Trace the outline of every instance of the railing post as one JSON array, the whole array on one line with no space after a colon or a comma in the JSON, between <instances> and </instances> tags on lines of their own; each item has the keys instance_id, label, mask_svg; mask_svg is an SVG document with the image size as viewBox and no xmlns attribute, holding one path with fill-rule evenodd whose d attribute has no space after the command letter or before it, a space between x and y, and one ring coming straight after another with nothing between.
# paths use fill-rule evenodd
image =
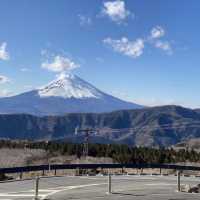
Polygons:
<instances>
[{"instance_id":1,"label":"railing post","mask_svg":"<svg viewBox=\"0 0 200 200\"><path fill-rule=\"evenodd\" d=\"M39 192L39 177L36 177L35 186L35 195L34 200L39 200L39 196L38 198Z\"/></svg>"},{"instance_id":2,"label":"railing post","mask_svg":"<svg viewBox=\"0 0 200 200\"><path fill-rule=\"evenodd\" d=\"M79 168L76 168L76 173L75 171L77 177L78 176L80 175L80 171Z\"/></svg>"},{"instance_id":3,"label":"railing post","mask_svg":"<svg viewBox=\"0 0 200 200\"><path fill-rule=\"evenodd\" d=\"M23 172L20 172L20 181L23 177Z\"/></svg>"},{"instance_id":4,"label":"railing post","mask_svg":"<svg viewBox=\"0 0 200 200\"><path fill-rule=\"evenodd\" d=\"M104 171L102 167L101 168L100 172L103 176L104 172Z\"/></svg>"},{"instance_id":5,"label":"railing post","mask_svg":"<svg viewBox=\"0 0 200 200\"><path fill-rule=\"evenodd\" d=\"M51 167L50 162L48 166L49 170L48 168L50 174L51 170Z\"/></svg>"},{"instance_id":6,"label":"railing post","mask_svg":"<svg viewBox=\"0 0 200 200\"><path fill-rule=\"evenodd\" d=\"M179 192L181 188L180 187L180 171L177 171L177 188L178 192Z\"/></svg>"},{"instance_id":7,"label":"railing post","mask_svg":"<svg viewBox=\"0 0 200 200\"><path fill-rule=\"evenodd\" d=\"M126 172L126 168L124 167L122 167L122 174L123 176Z\"/></svg>"},{"instance_id":8,"label":"railing post","mask_svg":"<svg viewBox=\"0 0 200 200\"><path fill-rule=\"evenodd\" d=\"M111 174L109 172L108 177L108 194L111 194L112 192L112 187L111 178Z\"/></svg>"}]
</instances>

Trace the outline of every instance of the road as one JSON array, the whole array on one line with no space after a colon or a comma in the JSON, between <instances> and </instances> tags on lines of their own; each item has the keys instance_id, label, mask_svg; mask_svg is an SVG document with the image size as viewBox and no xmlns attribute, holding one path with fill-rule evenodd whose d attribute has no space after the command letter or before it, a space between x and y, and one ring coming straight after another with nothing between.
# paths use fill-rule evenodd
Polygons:
<instances>
[{"instance_id":1,"label":"road","mask_svg":"<svg viewBox=\"0 0 200 200\"><path fill-rule=\"evenodd\" d=\"M146 176L148 175L140 176L127 176L112 176L112 194L107 194L108 187L107 182L108 177L104 176L98 176L68 177L63 177L41 178L39 184L39 195L40 199L57 200L65 200L69 199L84 200L99 200L103 199L114 200L133 200L186 200L195 200L200 199L200 194L192 194L177 192L176 177L174 176ZM26 180L24 181L16 181L12 182L0 183L0 200L32 200L34 197L34 188L35 180ZM190 177L181 177L181 184L186 184L195 185L200 182L200 178Z\"/></svg>"}]
</instances>

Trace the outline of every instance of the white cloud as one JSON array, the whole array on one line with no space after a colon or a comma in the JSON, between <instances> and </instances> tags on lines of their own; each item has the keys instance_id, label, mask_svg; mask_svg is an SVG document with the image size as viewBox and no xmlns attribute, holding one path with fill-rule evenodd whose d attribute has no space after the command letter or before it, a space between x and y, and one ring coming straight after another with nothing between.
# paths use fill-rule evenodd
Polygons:
<instances>
[{"instance_id":1,"label":"white cloud","mask_svg":"<svg viewBox=\"0 0 200 200\"><path fill-rule=\"evenodd\" d=\"M159 40L155 42L155 47L161 49L169 54L172 54L173 51L172 50L171 44L167 41L161 41Z\"/></svg>"},{"instance_id":2,"label":"white cloud","mask_svg":"<svg viewBox=\"0 0 200 200\"><path fill-rule=\"evenodd\" d=\"M2 89L4 90L0 90L0 97L8 97L13 95L14 94L6 89Z\"/></svg>"},{"instance_id":3,"label":"white cloud","mask_svg":"<svg viewBox=\"0 0 200 200\"><path fill-rule=\"evenodd\" d=\"M7 44L8 43L4 42L0 45L0 60L9 60L10 58L9 54L6 50Z\"/></svg>"},{"instance_id":4,"label":"white cloud","mask_svg":"<svg viewBox=\"0 0 200 200\"><path fill-rule=\"evenodd\" d=\"M151 31L151 38L154 39L160 38L164 36L165 35L165 31L161 26L158 26L154 27Z\"/></svg>"},{"instance_id":5,"label":"white cloud","mask_svg":"<svg viewBox=\"0 0 200 200\"><path fill-rule=\"evenodd\" d=\"M114 40L110 38L107 38L103 40L104 43L110 45L114 50L115 51L127 56L134 58L136 58L142 55L143 54L144 44L144 40L140 38L134 41L130 41L125 37L122 38L118 40Z\"/></svg>"},{"instance_id":6,"label":"white cloud","mask_svg":"<svg viewBox=\"0 0 200 200\"><path fill-rule=\"evenodd\" d=\"M125 2L121 0L116 0L114 1L108 1L103 3L103 5L102 14L109 17L112 21L119 23L120 23L126 19L130 14L131 16L131 12L127 10L125 6Z\"/></svg>"},{"instance_id":7,"label":"white cloud","mask_svg":"<svg viewBox=\"0 0 200 200\"><path fill-rule=\"evenodd\" d=\"M148 42L156 48L160 49L164 51L168 54L172 54L173 52L172 47L169 41L162 41L160 38L165 36L165 31L161 26L158 26L154 27L151 31L151 32L150 36L147 41Z\"/></svg>"},{"instance_id":8,"label":"white cloud","mask_svg":"<svg viewBox=\"0 0 200 200\"><path fill-rule=\"evenodd\" d=\"M82 15L79 14L78 17L80 21L80 24L81 26L90 25L92 24L92 19L89 17Z\"/></svg>"},{"instance_id":9,"label":"white cloud","mask_svg":"<svg viewBox=\"0 0 200 200\"><path fill-rule=\"evenodd\" d=\"M71 60L68 58L63 56L57 55L58 56L54 56L54 58L49 61L50 60L47 60L41 64L41 67L50 71L57 72L63 72L70 71L74 69L79 67L79 65L75 63Z\"/></svg>"},{"instance_id":10,"label":"white cloud","mask_svg":"<svg viewBox=\"0 0 200 200\"><path fill-rule=\"evenodd\" d=\"M0 84L3 84L11 82L10 81L10 80L7 76L1 75L0 76Z\"/></svg>"},{"instance_id":11,"label":"white cloud","mask_svg":"<svg viewBox=\"0 0 200 200\"><path fill-rule=\"evenodd\" d=\"M153 47L161 50L165 52L166 54L171 55L173 54L173 48L170 42L161 38L165 36L165 30L160 26L156 26L151 30L150 34L146 36L143 38L138 38L135 40L130 40L126 37L122 37L121 39L113 39L109 37L103 40L103 43L108 45L112 47L113 50L124 55L134 58L140 57L144 52L144 48L149 45Z\"/></svg>"}]
</instances>

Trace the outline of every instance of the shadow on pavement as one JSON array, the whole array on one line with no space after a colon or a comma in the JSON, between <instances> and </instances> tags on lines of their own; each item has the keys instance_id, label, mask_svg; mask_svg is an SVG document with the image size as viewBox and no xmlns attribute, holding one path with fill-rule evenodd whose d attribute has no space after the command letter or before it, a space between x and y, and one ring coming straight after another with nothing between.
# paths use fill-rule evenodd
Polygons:
<instances>
[{"instance_id":1,"label":"shadow on pavement","mask_svg":"<svg viewBox=\"0 0 200 200\"><path fill-rule=\"evenodd\" d=\"M122 195L127 196L135 196L136 197L145 196L147 195L141 194L134 194L128 193L116 192L112 192L112 194L120 195L124 196Z\"/></svg>"}]
</instances>

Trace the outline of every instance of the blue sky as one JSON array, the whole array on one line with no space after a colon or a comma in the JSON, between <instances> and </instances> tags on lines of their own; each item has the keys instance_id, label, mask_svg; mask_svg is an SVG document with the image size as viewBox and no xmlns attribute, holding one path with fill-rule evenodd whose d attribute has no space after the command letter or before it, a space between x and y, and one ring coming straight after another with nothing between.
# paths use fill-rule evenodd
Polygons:
<instances>
[{"instance_id":1,"label":"blue sky","mask_svg":"<svg viewBox=\"0 0 200 200\"><path fill-rule=\"evenodd\" d=\"M200 22L200 2L196 0L174 0L168 1L156 0L152 1L146 0L72 0L36 0L32 1L22 0L15 1L11 0L0 0L0 95L3 96L15 94L41 86L54 79L57 74L70 71L91 83L102 90L124 99L147 105L179 104L189 107L200 107L200 95L198 95L200 81L199 77L200 73Z\"/></svg>"}]
</instances>

